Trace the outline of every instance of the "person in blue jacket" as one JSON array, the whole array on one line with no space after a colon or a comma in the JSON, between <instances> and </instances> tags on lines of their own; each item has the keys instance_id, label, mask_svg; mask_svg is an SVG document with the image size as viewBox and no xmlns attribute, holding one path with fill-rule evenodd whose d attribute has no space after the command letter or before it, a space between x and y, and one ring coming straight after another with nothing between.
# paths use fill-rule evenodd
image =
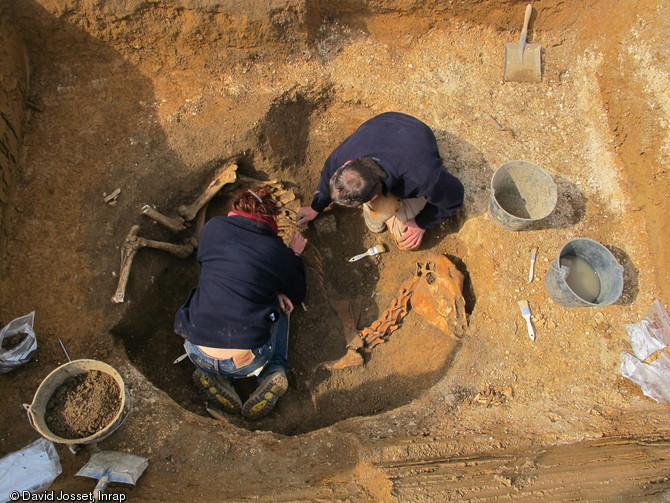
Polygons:
<instances>
[{"instance_id":1,"label":"person in blue jacket","mask_svg":"<svg viewBox=\"0 0 670 503\"><path fill-rule=\"evenodd\" d=\"M331 202L348 207L362 206L367 227L373 232L382 232L388 228L394 237L400 249L413 250L419 247L426 230L439 224L453 215L463 203L464 189L461 182L443 168L443 162L439 154L436 138L429 126L409 115L396 112L387 112L376 116L363 123L355 132L341 143L326 159L316 191L310 206L300 208L297 217L297 225L304 225L318 216Z\"/></svg>"},{"instance_id":2,"label":"person in blue jacket","mask_svg":"<svg viewBox=\"0 0 670 503\"><path fill-rule=\"evenodd\" d=\"M231 211L225 216L212 217L204 226L200 236L197 258L200 268L199 281L175 316L174 331L185 338L184 347L189 358L196 366L194 379L212 399L217 400L227 412L240 413L248 419L257 419L268 414L288 388L287 369L289 313L304 300L306 289L305 273L301 255L308 241L299 233L294 233L287 247L279 236L276 220L277 205L268 188L261 186L244 190L234 197ZM243 404L233 385L234 378L257 376L257 388Z\"/></svg>"}]
</instances>

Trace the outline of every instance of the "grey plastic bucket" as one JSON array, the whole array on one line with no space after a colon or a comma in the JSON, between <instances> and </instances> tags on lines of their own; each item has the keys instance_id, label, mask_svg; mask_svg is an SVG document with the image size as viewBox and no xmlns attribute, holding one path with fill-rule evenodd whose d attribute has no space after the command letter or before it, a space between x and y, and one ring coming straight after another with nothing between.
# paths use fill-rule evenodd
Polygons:
<instances>
[{"instance_id":1,"label":"grey plastic bucket","mask_svg":"<svg viewBox=\"0 0 670 503\"><path fill-rule=\"evenodd\" d=\"M516 160L504 163L495 172L491 181L491 189L489 209L494 221L507 230L519 230L528 226L532 223L548 216L555 208L557 201L557 187L552 177L540 167L532 163L525 161Z\"/></svg>"},{"instance_id":2,"label":"grey plastic bucket","mask_svg":"<svg viewBox=\"0 0 670 503\"><path fill-rule=\"evenodd\" d=\"M101 361L88 359L81 359L69 362L53 370L42 382L35 393L32 403L26 408L30 422L34 429L45 438L53 442L65 444L87 444L103 440L110 435L124 423L131 406L122 377L113 367ZM45 417L47 404L53 393L70 377L86 373L92 370L101 371L111 376L116 382L119 388L121 401L118 411L108 425L95 433L87 437L71 439L58 436L51 431L47 425Z\"/></svg>"},{"instance_id":3,"label":"grey plastic bucket","mask_svg":"<svg viewBox=\"0 0 670 503\"><path fill-rule=\"evenodd\" d=\"M603 306L612 304L618 300L623 290L623 268L609 250L598 242L584 238L579 238L567 242L560 250L559 255L551 265L545 277L545 287L550 297L558 304L568 307ZM560 267L560 259L567 256L576 256L587 262L594 270L600 282L600 292L595 300L591 302L583 299L572 290L566 281L566 274Z\"/></svg>"}]
</instances>

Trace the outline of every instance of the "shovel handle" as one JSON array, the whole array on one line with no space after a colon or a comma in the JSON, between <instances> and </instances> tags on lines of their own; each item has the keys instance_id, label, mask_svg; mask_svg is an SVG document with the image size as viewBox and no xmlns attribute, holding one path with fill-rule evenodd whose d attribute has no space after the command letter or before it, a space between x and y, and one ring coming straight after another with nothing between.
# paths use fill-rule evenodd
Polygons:
<instances>
[{"instance_id":1,"label":"shovel handle","mask_svg":"<svg viewBox=\"0 0 670 503\"><path fill-rule=\"evenodd\" d=\"M529 22L532 14L532 4L528 4L525 10L524 21L522 30L521 35L520 42L525 44L527 36Z\"/></svg>"},{"instance_id":2,"label":"shovel handle","mask_svg":"<svg viewBox=\"0 0 670 503\"><path fill-rule=\"evenodd\" d=\"M109 475L106 473L101 477L93 490L94 500L96 502L100 500L100 494L104 492L109 482Z\"/></svg>"}]
</instances>

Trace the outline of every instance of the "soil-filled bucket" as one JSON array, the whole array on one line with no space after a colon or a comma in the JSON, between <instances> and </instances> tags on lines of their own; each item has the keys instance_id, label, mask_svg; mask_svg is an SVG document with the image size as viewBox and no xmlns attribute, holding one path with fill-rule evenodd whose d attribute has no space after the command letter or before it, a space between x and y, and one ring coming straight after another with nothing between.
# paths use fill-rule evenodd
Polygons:
<instances>
[{"instance_id":1,"label":"soil-filled bucket","mask_svg":"<svg viewBox=\"0 0 670 503\"><path fill-rule=\"evenodd\" d=\"M101 361L86 359L82 359L69 362L53 370L42 382L35 393L32 403L26 407L30 422L37 432L47 439L57 443L70 444L86 444L102 440L112 434L124 421L130 408L130 403L122 377L113 367ZM85 378L92 371L100 372L107 385L112 391L103 393L102 397L111 404L111 408L103 415L104 421L96 431L77 438L67 438L53 432L49 425L47 415L53 413L47 409L55 393L75 380ZM91 404L82 399L81 408L82 419L87 420L86 414L91 410ZM78 403L74 401L70 406L76 408ZM114 394L118 389L118 396Z\"/></svg>"},{"instance_id":2,"label":"soil-filled bucket","mask_svg":"<svg viewBox=\"0 0 670 503\"><path fill-rule=\"evenodd\" d=\"M495 172L491 181L491 191L489 209L494 221L506 229L516 231L524 228L535 222L548 216L555 208L557 201L557 187L552 177L540 167L530 162L516 160L504 163Z\"/></svg>"},{"instance_id":3,"label":"soil-filled bucket","mask_svg":"<svg viewBox=\"0 0 670 503\"><path fill-rule=\"evenodd\" d=\"M623 268L609 250L598 242L584 238L568 241L561 249L558 257L551 265L545 278L545 287L550 297L557 303L565 307L599 306L609 305L617 301L623 292Z\"/></svg>"}]
</instances>

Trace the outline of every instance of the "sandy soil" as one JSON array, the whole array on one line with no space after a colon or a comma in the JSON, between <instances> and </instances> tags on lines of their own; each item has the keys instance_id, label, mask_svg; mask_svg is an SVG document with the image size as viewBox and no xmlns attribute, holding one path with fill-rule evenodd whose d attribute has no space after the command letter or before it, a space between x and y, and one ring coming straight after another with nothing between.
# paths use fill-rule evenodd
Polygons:
<instances>
[{"instance_id":1,"label":"sandy soil","mask_svg":"<svg viewBox=\"0 0 670 503\"><path fill-rule=\"evenodd\" d=\"M12 147L3 168L3 255L0 289L2 325L35 309L39 348L33 361L2 379L0 455L17 450L38 437L21 409L50 370L66 362L59 338L73 358L94 358L110 363L123 375L134 405L125 424L99 447L147 456L151 464L136 487L110 486L137 501L189 500L194 501L492 501L497 498L661 501L668 496L668 408L645 397L637 386L619 376L620 352L631 350L623 325L638 321L657 297L668 301L668 118L668 8L662 1L593 1L575 6L552 0L536 2L529 40L544 47L541 84L503 83L504 43L517 40L525 4L511 1L434 3L421 1L337 2L127 1L112 5L86 1L33 0L3 5L4 21L18 36L3 39L3 118L12 126L2 145ZM182 261L162 251L141 249L135 257L124 304L109 302L118 282L119 250L130 227L139 223L141 237L178 243L198 233L195 224L176 236L139 213L142 204L152 204L169 217L197 197L220 164L234 158L246 176L279 180L307 204L326 156L364 120L388 110L410 113L432 126L447 168L464 182L467 202L456 218L429 232L419 252L396 251L389 235L367 234L360 212L336 207L309 225L307 262L323 257L324 282L309 267L307 305L292 316L290 389L271 416L252 424L238 417L212 420L192 383L190 362L172 363L183 351L171 328L174 313L198 278L194 257ZM364 366L330 373L313 367L344 354L342 326L325 295L357 299L361 329L377 317L420 263L435 253L448 255L464 274L468 331L458 344L411 312L388 342L372 350ZM624 268L624 292L614 305L565 309L550 299L543 280L564 243L580 236L605 244ZM488 210L491 176L501 163L518 159L534 162L552 175L560 193L553 214L516 233L495 224ZM58 446L64 471L52 487L72 491L91 491L91 481L73 476L89 457ZM529 300L538 337L530 341L516 302ZM349 265L345 259L382 241L390 252ZM30 63L29 86L20 84L21 43ZM534 282L527 282L530 248L540 247ZM210 203L208 217L226 211L225 192ZM492 406L475 399L480 394L500 398ZM120 187L115 206L102 198ZM15 107L22 91L25 108Z\"/></svg>"}]
</instances>

